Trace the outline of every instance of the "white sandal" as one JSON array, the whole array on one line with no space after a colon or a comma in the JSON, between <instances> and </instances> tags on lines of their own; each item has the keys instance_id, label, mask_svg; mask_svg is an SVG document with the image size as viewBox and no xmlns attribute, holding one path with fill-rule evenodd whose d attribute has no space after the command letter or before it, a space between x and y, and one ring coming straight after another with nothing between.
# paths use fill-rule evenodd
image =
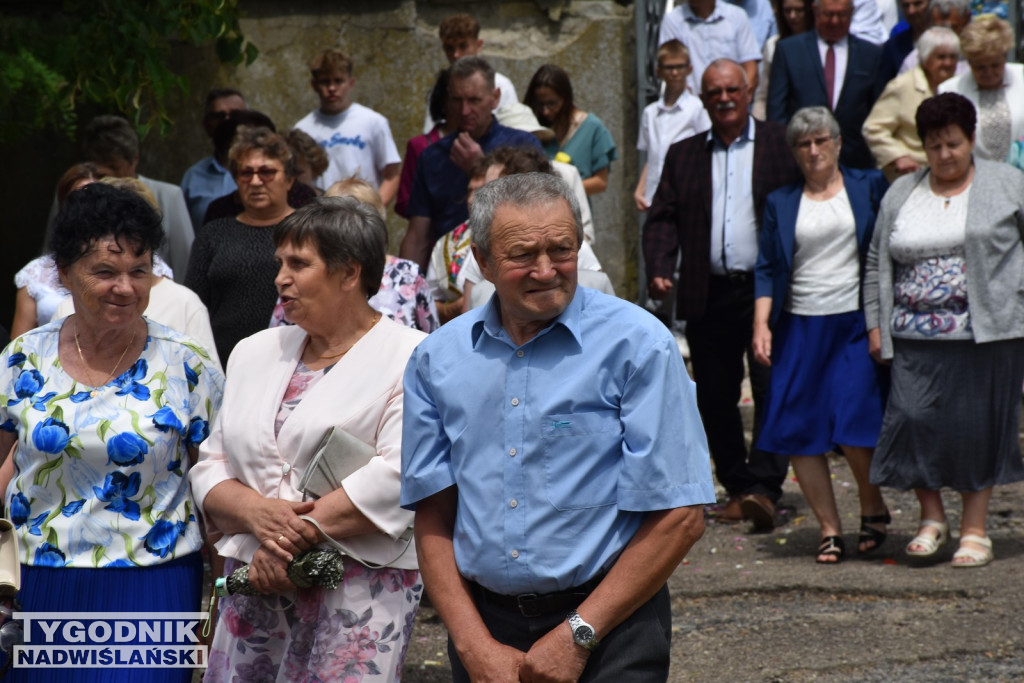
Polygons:
<instances>
[{"instance_id":1,"label":"white sandal","mask_svg":"<svg viewBox=\"0 0 1024 683\"><path fill-rule=\"evenodd\" d=\"M928 557L934 555L940 547L948 541L948 523L928 519L924 519L920 522L918 533L908 544L906 548L906 552L909 556L918 557ZM938 531L938 535L934 536L922 533L924 529L930 527ZM920 550L911 550L911 546L920 546Z\"/></svg>"},{"instance_id":2,"label":"white sandal","mask_svg":"<svg viewBox=\"0 0 1024 683\"><path fill-rule=\"evenodd\" d=\"M974 535L961 536L959 548L953 556L952 566L956 568L972 568L985 566L994 560L991 538ZM972 543L983 549L972 548L963 546L965 542Z\"/></svg>"}]
</instances>

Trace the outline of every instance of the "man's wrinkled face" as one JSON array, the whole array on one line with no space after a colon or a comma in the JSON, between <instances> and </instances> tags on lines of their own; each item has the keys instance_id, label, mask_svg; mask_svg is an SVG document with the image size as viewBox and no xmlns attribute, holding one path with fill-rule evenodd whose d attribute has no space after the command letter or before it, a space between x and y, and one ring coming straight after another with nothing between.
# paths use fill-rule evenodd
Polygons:
<instances>
[{"instance_id":1,"label":"man's wrinkled face","mask_svg":"<svg viewBox=\"0 0 1024 683\"><path fill-rule=\"evenodd\" d=\"M562 313L570 304L577 286L577 258L579 247L575 218L565 200L552 201L528 206L499 205L494 214L491 232L491 253L478 261L483 275L494 284L500 305L503 325L520 327L543 326Z\"/></svg>"}]
</instances>

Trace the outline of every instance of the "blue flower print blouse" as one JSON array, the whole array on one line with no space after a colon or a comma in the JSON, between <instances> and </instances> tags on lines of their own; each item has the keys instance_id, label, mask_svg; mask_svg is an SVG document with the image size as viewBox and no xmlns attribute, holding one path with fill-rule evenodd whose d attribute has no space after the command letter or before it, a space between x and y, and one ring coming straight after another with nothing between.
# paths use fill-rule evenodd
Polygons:
<instances>
[{"instance_id":1,"label":"blue flower print blouse","mask_svg":"<svg viewBox=\"0 0 1024 683\"><path fill-rule=\"evenodd\" d=\"M91 396L91 388L78 383L64 372L58 354L58 341L63 318L29 332L12 342L0 357L0 428L18 433L14 476L5 496L10 516L21 538L22 564L89 568L149 566L200 550L201 538L187 480L188 448L203 441L222 398L224 379L203 348L190 337L147 319L149 335L143 353L130 369Z\"/></svg>"}]
</instances>

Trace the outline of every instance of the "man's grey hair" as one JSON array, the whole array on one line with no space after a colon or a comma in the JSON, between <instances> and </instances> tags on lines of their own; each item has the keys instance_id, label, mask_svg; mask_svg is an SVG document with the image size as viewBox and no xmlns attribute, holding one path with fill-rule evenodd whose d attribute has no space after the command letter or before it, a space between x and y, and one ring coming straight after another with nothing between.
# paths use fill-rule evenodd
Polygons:
<instances>
[{"instance_id":1,"label":"man's grey hair","mask_svg":"<svg viewBox=\"0 0 1024 683\"><path fill-rule=\"evenodd\" d=\"M296 210L274 228L274 241L276 248L286 243L298 246L309 244L314 247L331 274L344 267L359 264L361 268L360 283L367 299L376 294L380 286L386 259L388 232L382 217L374 206L351 197L324 197Z\"/></svg>"},{"instance_id":2,"label":"man's grey hair","mask_svg":"<svg viewBox=\"0 0 1024 683\"><path fill-rule=\"evenodd\" d=\"M937 9L940 15L945 18L949 17L954 9L958 10L959 16L964 17L969 16L970 12L970 0L931 0L928 10Z\"/></svg>"},{"instance_id":3,"label":"man's grey hair","mask_svg":"<svg viewBox=\"0 0 1024 683\"><path fill-rule=\"evenodd\" d=\"M840 134L840 127L830 110L823 106L814 106L800 109L791 118L786 129L786 139L789 146L793 148L801 138L822 131L827 131L832 139L837 139Z\"/></svg>"},{"instance_id":4,"label":"man's grey hair","mask_svg":"<svg viewBox=\"0 0 1024 683\"><path fill-rule=\"evenodd\" d=\"M477 73L482 75L489 89L493 90L495 87L495 70L487 61L478 56L471 55L461 57L454 62L450 69L449 82L456 80L462 80L468 78Z\"/></svg>"},{"instance_id":5,"label":"man's grey hair","mask_svg":"<svg viewBox=\"0 0 1024 683\"><path fill-rule=\"evenodd\" d=\"M737 69L742 76L744 85L749 86L749 79L745 68L738 62L729 58L722 57L714 60L705 68L704 74L713 69L721 69L728 66L732 66ZM704 86L704 78L702 73L701 78L701 87L702 93Z\"/></svg>"},{"instance_id":6,"label":"man's grey hair","mask_svg":"<svg viewBox=\"0 0 1024 683\"><path fill-rule=\"evenodd\" d=\"M920 64L923 66L925 62L937 48L945 48L953 51L959 58L960 52L960 40L955 31L947 27L935 26L928 29L922 33L916 44Z\"/></svg>"},{"instance_id":7,"label":"man's grey hair","mask_svg":"<svg viewBox=\"0 0 1024 683\"><path fill-rule=\"evenodd\" d=\"M471 230L473 242L484 255L489 259L491 255L492 241L491 231L495 213L500 205L511 205L517 207L531 207L561 200L566 202L572 213L576 229L577 247L581 246L584 236L579 202L570 187L560 177L544 173L532 172L503 177L488 183L475 192L468 223Z\"/></svg>"}]
</instances>

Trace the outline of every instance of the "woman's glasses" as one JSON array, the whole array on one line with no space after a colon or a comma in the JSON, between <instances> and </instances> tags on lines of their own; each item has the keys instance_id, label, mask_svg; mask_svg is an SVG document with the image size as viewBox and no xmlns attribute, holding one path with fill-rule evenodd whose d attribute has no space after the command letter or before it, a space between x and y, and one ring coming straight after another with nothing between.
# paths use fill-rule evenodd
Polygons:
<instances>
[{"instance_id":1,"label":"woman's glasses","mask_svg":"<svg viewBox=\"0 0 1024 683\"><path fill-rule=\"evenodd\" d=\"M255 175L258 175L261 181L265 183L273 181L277 176L279 169L268 167L262 167L258 169L247 168L239 170L236 175L237 180L243 182L250 183Z\"/></svg>"}]
</instances>

